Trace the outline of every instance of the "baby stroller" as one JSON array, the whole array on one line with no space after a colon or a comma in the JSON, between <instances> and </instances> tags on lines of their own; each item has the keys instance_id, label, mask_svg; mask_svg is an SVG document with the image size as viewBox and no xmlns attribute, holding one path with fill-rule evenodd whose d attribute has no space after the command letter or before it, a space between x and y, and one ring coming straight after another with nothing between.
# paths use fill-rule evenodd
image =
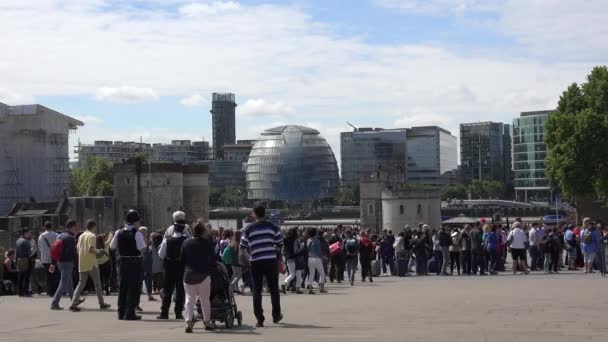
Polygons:
<instances>
[{"instance_id":1,"label":"baby stroller","mask_svg":"<svg viewBox=\"0 0 608 342\"><path fill-rule=\"evenodd\" d=\"M242 312L238 311L232 287L230 285L230 279L227 270L224 265L218 262L215 268L211 273L211 295L210 299L211 307L211 321L216 321L224 323L227 328L233 328L235 319L239 327L242 325Z\"/></svg>"}]
</instances>

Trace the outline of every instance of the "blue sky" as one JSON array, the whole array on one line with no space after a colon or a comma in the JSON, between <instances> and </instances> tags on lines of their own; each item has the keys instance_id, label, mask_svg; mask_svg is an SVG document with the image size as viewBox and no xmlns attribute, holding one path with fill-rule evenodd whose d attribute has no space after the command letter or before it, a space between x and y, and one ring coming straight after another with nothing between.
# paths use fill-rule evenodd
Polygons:
<instances>
[{"instance_id":1,"label":"blue sky","mask_svg":"<svg viewBox=\"0 0 608 342\"><path fill-rule=\"evenodd\" d=\"M582 81L592 66L604 63L608 50L607 34L608 2L597 0L436 0L280 1L150 0L128 1L102 0L3 0L0 4L0 30L6 38L0 60L0 101L9 104L39 103L85 121L85 126L71 136L71 144L96 140L140 140L163 143L174 139L210 139L210 93L229 91L237 94L237 137L254 139L263 129L286 123L303 124L319 129L339 154L339 132L347 130L346 120L356 125L391 128L433 124L443 126L457 136L459 123L488 120L509 122L521 111L554 108L561 92L573 81Z\"/></svg>"}]
</instances>

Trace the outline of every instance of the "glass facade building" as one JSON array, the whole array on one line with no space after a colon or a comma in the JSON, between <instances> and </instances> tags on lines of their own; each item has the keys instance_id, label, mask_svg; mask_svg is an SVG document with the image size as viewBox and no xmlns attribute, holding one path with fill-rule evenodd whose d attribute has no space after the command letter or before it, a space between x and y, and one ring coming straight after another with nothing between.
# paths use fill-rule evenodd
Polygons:
<instances>
[{"instance_id":1,"label":"glass facade building","mask_svg":"<svg viewBox=\"0 0 608 342\"><path fill-rule=\"evenodd\" d=\"M406 147L407 133L407 129L396 129L386 130L378 128L374 129L370 128L359 128L352 132L341 132L341 164L342 186L349 187L355 186L359 184L360 179L368 177L376 172L380 172L386 177L396 182L404 182L406 177L407 151Z\"/></svg>"},{"instance_id":2,"label":"glass facade building","mask_svg":"<svg viewBox=\"0 0 608 342\"><path fill-rule=\"evenodd\" d=\"M545 126L548 115L553 111L522 112L519 118L514 119L513 124L512 144L514 181L514 185L517 201L532 202L549 203L551 196L549 182L545 173L545 159L547 155L547 150L545 142Z\"/></svg>"},{"instance_id":3,"label":"glass facade building","mask_svg":"<svg viewBox=\"0 0 608 342\"><path fill-rule=\"evenodd\" d=\"M248 198L253 200L303 202L335 198L339 187L339 173L337 163L333 151L325 139L321 136L317 130L300 126L281 126L264 131L254 145L247 163L246 175Z\"/></svg>"},{"instance_id":4,"label":"glass facade building","mask_svg":"<svg viewBox=\"0 0 608 342\"><path fill-rule=\"evenodd\" d=\"M460 144L461 166L462 174L465 181L468 182L475 180L485 180L498 181L507 185L511 183L510 126L502 123L488 122L482 122L478 123L466 123L460 125Z\"/></svg>"},{"instance_id":5,"label":"glass facade building","mask_svg":"<svg viewBox=\"0 0 608 342\"><path fill-rule=\"evenodd\" d=\"M230 93L213 93L212 98L212 107L211 111L212 117L212 139L214 158L217 159L224 159L223 146L235 144L236 140L235 115L236 102L235 101L235 95Z\"/></svg>"},{"instance_id":6,"label":"glass facade building","mask_svg":"<svg viewBox=\"0 0 608 342\"><path fill-rule=\"evenodd\" d=\"M436 126L428 126L424 127L413 127L407 130L407 183L412 184L419 184L437 187L441 187L450 183L451 175L458 169L457 140L449 131Z\"/></svg>"}]
</instances>

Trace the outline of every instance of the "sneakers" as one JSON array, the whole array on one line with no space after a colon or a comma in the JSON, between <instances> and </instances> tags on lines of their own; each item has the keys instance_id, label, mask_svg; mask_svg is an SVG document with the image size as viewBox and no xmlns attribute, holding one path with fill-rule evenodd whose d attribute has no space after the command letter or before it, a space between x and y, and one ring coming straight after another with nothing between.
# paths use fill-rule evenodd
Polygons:
<instances>
[{"instance_id":1,"label":"sneakers","mask_svg":"<svg viewBox=\"0 0 608 342\"><path fill-rule=\"evenodd\" d=\"M264 326L264 322L262 321L257 321L256 326L256 328L263 328Z\"/></svg>"},{"instance_id":2,"label":"sneakers","mask_svg":"<svg viewBox=\"0 0 608 342\"><path fill-rule=\"evenodd\" d=\"M75 312L79 312L82 310L76 306L70 306L69 309L70 311Z\"/></svg>"},{"instance_id":3,"label":"sneakers","mask_svg":"<svg viewBox=\"0 0 608 342\"><path fill-rule=\"evenodd\" d=\"M103 310L107 309L111 307L111 305L106 303L102 303L104 304L100 304L100 309Z\"/></svg>"},{"instance_id":4,"label":"sneakers","mask_svg":"<svg viewBox=\"0 0 608 342\"><path fill-rule=\"evenodd\" d=\"M176 314L176 320L184 320L184 316L180 313L181 314Z\"/></svg>"},{"instance_id":5,"label":"sneakers","mask_svg":"<svg viewBox=\"0 0 608 342\"><path fill-rule=\"evenodd\" d=\"M139 305L135 310L137 312L143 312L144 311L143 308L142 309Z\"/></svg>"},{"instance_id":6,"label":"sneakers","mask_svg":"<svg viewBox=\"0 0 608 342\"><path fill-rule=\"evenodd\" d=\"M51 305L51 310L54 311L59 311L64 310L64 308L59 306L60 305L53 305L52 307Z\"/></svg>"},{"instance_id":7,"label":"sneakers","mask_svg":"<svg viewBox=\"0 0 608 342\"><path fill-rule=\"evenodd\" d=\"M315 293L312 287L309 287L308 292L308 294L312 295L316 294Z\"/></svg>"},{"instance_id":8,"label":"sneakers","mask_svg":"<svg viewBox=\"0 0 608 342\"><path fill-rule=\"evenodd\" d=\"M156 319L159 320L167 320L169 319L168 315L161 314L157 316Z\"/></svg>"},{"instance_id":9,"label":"sneakers","mask_svg":"<svg viewBox=\"0 0 608 342\"><path fill-rule=\"evenodd\" d=\"M142 318L142 317L138 315L133 315L135 316L129 316L124 318L125 321L134 321L141 320Z\"/></svg>"},{"instance_id":10,"label":"sneakers","mask_svg":"<svg viewBox=\"0 0 608 342\"><path fill-rule=\"evenodd\" d=\"M287 294L286 286L287 285L283 284L281 286L281 291L283 294Z\"/></svg>"},{"instance_id":11,"label":"sneakers","mask_svg":"<svg viewBox=\"0 0 608 342\"><path fill-rule=\"evenodd\" d=\"M283 318L283 315L281 314L280 313L279 317L275 318L273 318L273 323L275 323L276 324L281 322Z\"/></svg>"},{"instance_id":12,"label":"sneakers","mask_svg":"<svg viewBox=\"0 0 608 342\"><path fill-rule=\"evenodd\" d=\"M187 325L185 329L185 333L192 333L193 331L194 322L193 321L189 321L188 320Z\"/></svg>"}]
</instances>

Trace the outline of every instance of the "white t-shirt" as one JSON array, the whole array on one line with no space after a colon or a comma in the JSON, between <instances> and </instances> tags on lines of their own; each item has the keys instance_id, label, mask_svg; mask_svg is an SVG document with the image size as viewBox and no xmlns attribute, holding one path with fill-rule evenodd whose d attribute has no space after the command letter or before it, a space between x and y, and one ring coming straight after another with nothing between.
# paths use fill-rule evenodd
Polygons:
<instances>
[{"instance_id":1,"label":"white t-shirt","mask_svg":"<svg viewBox=\"0 0 608 342\"><path fill-rule=\"evenodd\" d=\"M57 233L53 231L45 231L41 233L38 239L38 249L40 253L39 257L43 264L52 264L52 259L50 253L50 248L58 237Z\"/></svg>"},{"instance_id":2,"label":"white t-shirt","mask_svg":"<svg viewBox=\"0 0 608 342\"><path fill-rule=\"evenodd\" d=\"M511 239L512 237L512 241L510 247L513 249L524 249L525 247L526 237L526 233L520 228L516 228L510 232L508 237L507 240Z\"/></svg>"}]
</instances>

